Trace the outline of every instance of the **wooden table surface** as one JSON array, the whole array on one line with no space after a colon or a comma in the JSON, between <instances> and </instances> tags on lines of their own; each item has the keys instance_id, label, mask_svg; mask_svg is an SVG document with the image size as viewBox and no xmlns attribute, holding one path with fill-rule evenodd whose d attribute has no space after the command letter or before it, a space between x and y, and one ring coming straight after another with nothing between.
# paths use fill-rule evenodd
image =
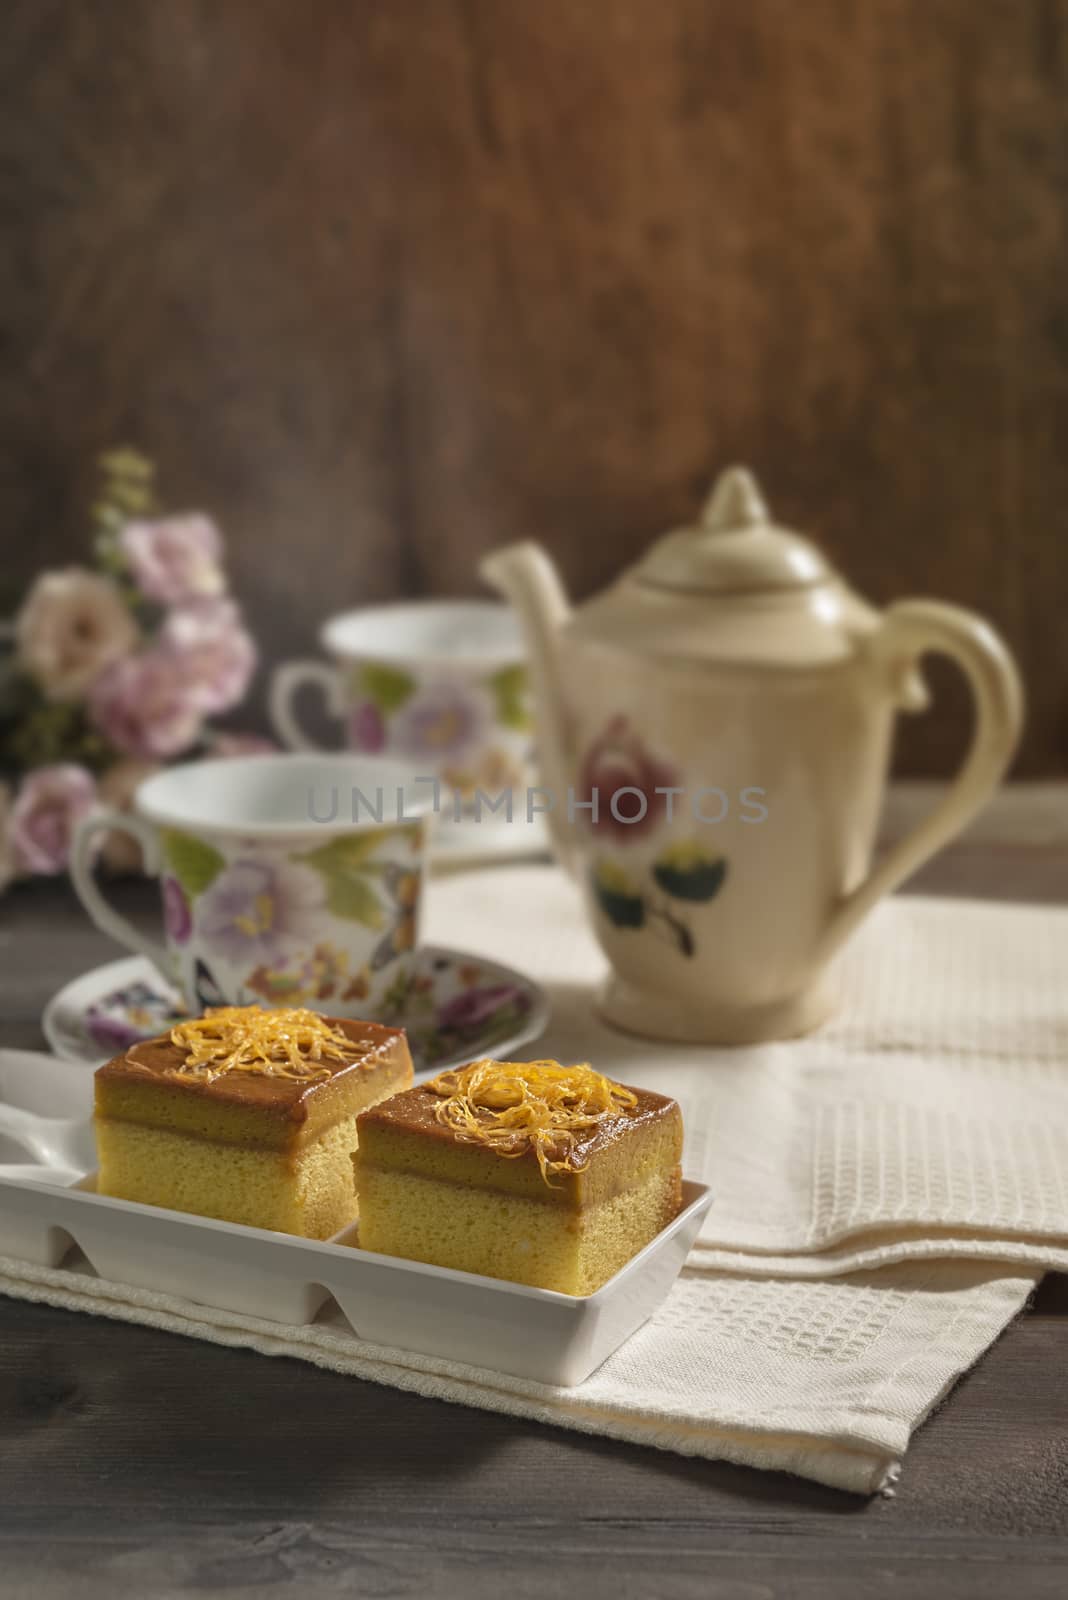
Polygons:
<instances>
[{"instance_id":1,"label":"wooden table surface","mask_svg":"<svg viewBox=\"0 0 1068 1600\"><path fill-rule=\"evenodd\" d=\"M789 1477L685 1458L430 1401L320 1370L0 1298L0 1594L44 1600L129 1595L326 1596L513 1597L571 1595L820 1599L891 1595L1028 1600L1065 1595L1068 1566L1068 1289L1062 1278L1046 1278L1033 1307L961 1382L911 1445L895 1499L864 1500ZM39 1047L41 1006L58 985L115 951L87 925L64 884L20 888L0 903L0 1011L5 1045ZM969 848L945 856L913 886L928 891L1068 902L1068 848ZM143 886L129 893L127 909L144 914L149 903Z\"/></svg>"}]
</instances>

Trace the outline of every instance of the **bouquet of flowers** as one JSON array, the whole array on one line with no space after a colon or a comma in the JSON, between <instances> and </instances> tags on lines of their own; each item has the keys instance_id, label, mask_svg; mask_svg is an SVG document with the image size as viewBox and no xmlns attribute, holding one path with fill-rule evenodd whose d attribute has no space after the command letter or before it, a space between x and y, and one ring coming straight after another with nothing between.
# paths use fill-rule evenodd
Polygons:
<instances>
[{"instance_id":1,"label":"bouquet of flowers","mask_svg":"<svg viewBox=\"0 0 1068 1600\"><path fill-rule=\"evenodd\" d=\"M238 606L227 589L219 530L204 513L159 514L152 463L123 448L101 458L103 485L94 512L94 565L43 571L33 582L0 646L0 890L19 876L65 871L74 827L98 802L125 807L140 781L169 760L206 751L222 753L267 742L214 732L207 719L232 709L245 697L258 657ZM137 846L116 833L103 841L104 863L119 872L139 866Z\"/></svg>"}]
</instances>

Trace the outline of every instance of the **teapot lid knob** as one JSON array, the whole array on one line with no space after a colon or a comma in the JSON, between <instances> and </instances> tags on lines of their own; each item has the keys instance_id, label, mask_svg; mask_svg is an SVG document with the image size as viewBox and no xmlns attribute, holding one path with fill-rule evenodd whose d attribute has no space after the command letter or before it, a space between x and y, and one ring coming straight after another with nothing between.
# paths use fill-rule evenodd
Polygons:
<instances>
[{"instance_id":1,"label":"teapot lid knob","mask_svg":"<svg viewBox=\"0 0 1068 1600\"><path fill-rule=\"evenodd\" d=\"M662 590L723 595L800 589L825 581L832 573L820 551L807 539L774 523L754 474L743 466L730 466L720 474L695 525L674 530L655 543L631 574L636 582Z\"/></svg>"},{"instance_id":2,"label":"teapot lid knob","mask_svg":"<svg viewBox=\"0 0 1068 1600\"><path fill-rule=\"evenodd\" d=\"M704 505L700 519L701 527L710 532L726 532L771 523L770 513L754 474L747 467L733 466L726 469L719 475Z\"/></svg>"}]
</instances>

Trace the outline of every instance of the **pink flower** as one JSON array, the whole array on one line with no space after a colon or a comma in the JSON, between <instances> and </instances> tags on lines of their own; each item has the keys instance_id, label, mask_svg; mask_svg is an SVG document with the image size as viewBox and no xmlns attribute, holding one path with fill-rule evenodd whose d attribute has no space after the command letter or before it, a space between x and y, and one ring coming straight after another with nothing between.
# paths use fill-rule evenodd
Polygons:
<instances>
[{"instance_id":1,"label":"pink flower","mask_svg":"<svg viewBox=\"0 0 1068 1600\"><path fill-rule=\"evenodd\" d=\"M251 637L243 626L237 606L231 600L219 599L176 608L166 618L160 633L160 647L175 659L191 694L196 698L203 713L210 715L230 709L244 697L257 663L257 652Z\"/></svg>"},{"instance_id":2,"label":"pink flower","mask_svg":"<svg viewBox=\"0 0 1068 1600\"><path fill-rule=\"evenodd\" d=\"M182 753L194 743L200 734L203 706L195 686L187 681L181 661L168 650L152 649L113 663L95 683L89 698L89 714L98 731L119 752L140 759L164 759Z\"/></svg>"},{"instance_id":3,"label":"pink flower","mask_svg":"<svg viewBox=\"0 0 1068 1600\"><path fill-rule=\"evenodd\" d=\"M133 520L125 524L119 535L119 546L135 582L146 597L164 605L172 605L221 594L225 586L219 563L222 545L220 534L214 522L203 513L186 513L156 520Z\"/></svg>"},{"instance_id":4,"label":"pink flower","mask_svg":"<svg viewBox=\"0 0 1068 1600\"><path fill-rule=\"evenodd\" d=\"M442 679L425 684L399 711L392 725L393 741L398 752L414 759L460 762L479 748L492 721L492 708L485 694L456 681Z\"/></svg>"},{"instance_id":5,"label":"pink flower","mask_svg":"<svg viewBox=\"0 0 1068 1600\"><path fill-rule=\"evenodd\" d=\"M285 963L295 952L314 944L321 925L324 902L322 880L311 868L266 854L249 853L230 862L197 902L198 929L211 956L220 956L228 962L277 966Z\"/></svg>"},{"instance_id":6,"label":"pink flower","mask_svg":"<svg viewBox=\"0 0 1068 1600\"><path fill-rule=\"evenodd\" d=\"M385 726L381 712L373 702L365 701L352 712L349 719L349 733L351 746L354 750L372 754L381 752L385 746L386 736Z\"/></svg>"},{"instance_id":7,"label":"pink flower","mask_svg":"<svg viewBox=\"0 0 1068 1600\"><path fill-rule=\"evenodd\" d=\"M11 811L9 841L18 865L29 873L55 875L64 870L68 861L73 834L77 825L92 809L95 797L94 779L85 768L74 764L56 764L35 769L23 779Z\"/></svg>"},{"instance_id":8,"label":"pink flower","mask_svg":"<svg viewBox=\"0 0 1068 1600\"><path fill-rule=\"evenodd\" d=\"M460 1030L483 1027L506 1007L512 1006L521 1011L529 1009L530 1002L526 993L515 985L504 984L466 990L454 996L437 1013L437 1026L447 1030Z\"/></svg>"},{"instance_id":9,"label":"pink flower","mask_svg":"<svg viewBox=\"0 0 1068 1600\"><path fill-rule=\"evenodd\" d=\"M19 663L53 702L79 699L104 668L136 647L139 633L114 583L102 575L73 567L40 574L33 584L16 619L16 648Z\"/></svg>"},{"instance_id":10,"label":"pink flower","mask_svg":"<svg viewBox=\"0 0 1068 1600\"><path fill-rule=\"evenodd\" d=\"M624 715L616 715L588 749L581 764L578 800L587 804L596 794L597 820L592 822L593 813L587 810L583 815L594 832L613 836L620 844L632 841L661 822L667 814L664 796L655 791L678 786L678 774L672 767L652 755Z\"/></svg>"},{"instance_id":11,"label":"pink flower","mask_svg":"<svg viewBox=\"0 0 1068 1600\"><path fill-rule=\"evenodd\" d=\"M192 917L190 903L181 885L175 877L167 874L162 881L161 887L164 922L166 933L173 943L180 945L187 943L192 931Z\"/></svg>"}]
</instances>

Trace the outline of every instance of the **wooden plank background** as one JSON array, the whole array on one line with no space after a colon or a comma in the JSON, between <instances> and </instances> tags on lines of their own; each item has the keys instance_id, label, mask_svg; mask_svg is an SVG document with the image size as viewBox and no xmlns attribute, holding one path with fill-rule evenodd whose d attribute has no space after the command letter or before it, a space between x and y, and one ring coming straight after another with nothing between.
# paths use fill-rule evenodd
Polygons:
<instances>
[{"instance_id":1,"label":"wooden plank background","mask_svg":"<svg viewBox=\"0 0 1068 1600\"><path fill-rule=\"evenodd\" d=\"M578 594L590 592L697 504L713 467L740 458L758 468L782 517L819 535L862 590L881 603L905 593L934 593L987 612L1021 656L1032 708L1021 774L1068 768L1065 500L1068 486L1068 275L1064 272L1068 157L1068 0L351 0L8 0L0 81L0 284L3 589L9 601L40 563L77 556L94 453L111 442L136 442L159 459L171 500L212 507L230 534L235 575L269 654L306 653L326 611L409 592L472 593L477 556L495 543L533 535L553 548ZM964 693L935 673L942 705L908 729L902 771L945 772L964 743Z\"/></svg>"}]
</instances>

